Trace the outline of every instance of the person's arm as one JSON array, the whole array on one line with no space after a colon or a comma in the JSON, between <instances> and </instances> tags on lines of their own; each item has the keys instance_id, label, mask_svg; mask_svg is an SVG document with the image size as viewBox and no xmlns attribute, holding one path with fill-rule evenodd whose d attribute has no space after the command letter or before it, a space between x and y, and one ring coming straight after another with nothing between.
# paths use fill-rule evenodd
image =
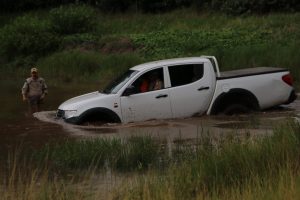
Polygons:
<instances>
[{"instance_id":1,"label":"person's arm","mask_svg":"<svg viewBox=\"0 0 300 200\"><path fill-rule=\"evenodd\" d=\"M22 95L23 101L26 101L27 100L27 96L28 90L29 89L27 81L26 80L22 88Z\"/></svg>"},{"instance_id":2,"label":"person's arm","mask_svg":"<svg viewBox=\"0 0 300 200\"><path fill-rule=\"evenodd\" d=\"M48 92L48 88L46 84L44 79L43 78L42 90L43 94L42 92L41 99L44 99Z\"/></svg>"}]
</instances>

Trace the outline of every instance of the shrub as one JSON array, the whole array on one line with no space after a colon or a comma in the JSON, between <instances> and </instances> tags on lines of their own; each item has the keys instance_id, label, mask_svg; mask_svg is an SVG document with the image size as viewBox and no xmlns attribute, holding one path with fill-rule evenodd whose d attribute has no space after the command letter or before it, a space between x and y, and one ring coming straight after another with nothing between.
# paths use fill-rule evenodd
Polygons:
<instances>
[{"instance_id":1,"label":"shrub","mask_svg":"<svg viewBox=\"0 0 300 200\"><path fill-rule=\"evenodd\" d=\"M150 56L155 58L174 57L183 56L209 49L222 48L229 48L241 45L250 45L262 43L266 41L266 38L271 34L267 31L258 30L250 34L245 30L224 29L221 31L212 31L192 30L194 31L178 30L152 32L143 34L139 34L131 35L131 38L135 45L141 47L146 56Z\"/></svg>"},{"instance_id":2,"label":"shrub","mask_svg":"<svg viewBox=\"0 0 300 200\"><path fill-rule=\"evenodd\" d=\"M88 33L80 33L82 34L77 34L67 35L62 38L62 41L61 46L64 48L70 49L71 48L75 48L79 46L79 47L81 46L92 49L92 48L96 48L96 47L98 43L98 39L95 35Z\"/></svg>"},{"instance_id":3,"label":"shrub","mask_svg":"<svg viewBox=\"0 0 300 200\"><path fill-rule=\"evenodd\" d=\"M27 15L20 17L16 18L12 23L5 26L0 30L0 48L1 53L7 60L11 60L17 57L28 56L32 56L36 57L39 56L44 55L56 49L59 45L59 40L57 36L52 32L49 23L45 20L41 20L36 17Z\"/></svg>"},{"instance_id":4,"label":"shrub","mask_svg":"<svg viewBox=\"0 0 300 200\"><path fill-rule=\"evenodd\" d=\"M31 10L39 8L44 8L57 6L63 4L74 2L76 1L74 0L1 0L0 3L0 10L5 12L10 11L18 11Z\"/></svg>"},{"instance_id":5,"label":"shrub","mask_svg":"<svg viewBox=\"0 0 300 200\"><path fill-rule=\"evenodd\" d=\"M69 34L82 33L89 32L93 30L96 23L95 18L96 20L96 15L95 11L92 7L85 5L78 5L72 4L74 5L62 6L52 9L50 12L50 18L54 31L60 34Z\"/></svg>"},{"instance_id":6,"label":"shrub","mask_svg":"<svg viewBox=\"0 0 300 200\"><path fill-rule=\"evenodd\" d=\"M96 6L102 10L102 11L109 12L115 12L119 11L123 12L125 11L133 4L133 0L99 0L101 1L97 1Z\"/></svg>"},{"instance_id":7,"label":"shrub","mask_svg":"<svg viewBox=\"0 0 300 200\"><path fill-rule=\"evenodd\" d=\"M240 15L238 14L249 13L266 13L272 11L299 11L300 9L300 5L299 1L295 0L275 0L271 1L267 0L224 0L226 1L220 0L207 0L204 2L208 2L209 6L213 9L215 9L223 11L229 14Z\"/></svg>"},{"instance_id":8,"label":"shrub","mask_svg":"<svg viewBox=\"0 0 300 200\"><path fill-rule=\"evenodd\" d=\"M181 7L185 6L189 6L194 1L192 0L166 0L160 1L162 0L143 0L139 1L139 7L145 12L157 12L166 11Z\"/></svg>"}]
</instances>

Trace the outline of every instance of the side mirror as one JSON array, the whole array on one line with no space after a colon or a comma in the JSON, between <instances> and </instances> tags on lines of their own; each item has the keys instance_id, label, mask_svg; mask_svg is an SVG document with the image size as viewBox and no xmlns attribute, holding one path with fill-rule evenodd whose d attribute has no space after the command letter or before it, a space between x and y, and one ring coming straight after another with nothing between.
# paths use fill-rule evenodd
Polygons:
<instances>
[{"instance_id":1,"label":"side mirror","mask_svg":"<svg viewBox=\"0 0 300 200\"><path fill-rule=\"evenodd\" d=\"M132 85L128 87L127 87L123 93L122 97L123 96L129 96L136 93L136 87Z\"/></svg>"}]
</instances>

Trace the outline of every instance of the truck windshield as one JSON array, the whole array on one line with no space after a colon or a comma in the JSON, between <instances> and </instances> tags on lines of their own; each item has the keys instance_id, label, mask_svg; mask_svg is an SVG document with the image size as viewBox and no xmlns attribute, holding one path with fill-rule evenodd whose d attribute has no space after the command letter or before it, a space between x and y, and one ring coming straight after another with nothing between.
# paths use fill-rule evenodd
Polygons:
<instances>
[{"instance_id":1,"label":"truck windshield","mask_svg":"<svg viewBox=\"0 0 300 200\"><path fill-rule=\"evenodd\" d=\"M138 73L138 71L130 70L129 70L123 74L122 75L118 77L109 84L108 85L103 91L103 93L108 94L116 94L131 78Z\"/></svg>"}]
</instances>

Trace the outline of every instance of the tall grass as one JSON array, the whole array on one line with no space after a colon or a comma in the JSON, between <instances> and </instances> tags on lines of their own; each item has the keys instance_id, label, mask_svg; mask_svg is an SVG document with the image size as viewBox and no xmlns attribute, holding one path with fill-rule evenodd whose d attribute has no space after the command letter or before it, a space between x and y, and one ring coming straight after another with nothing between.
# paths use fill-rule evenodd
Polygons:
<instances>
[{"instance_id":1,"label":"tall grass","mask_svg":"<svg viewBox=\"0 0 300 200\"><path fill-rule=\"evenodd\" d=\"M95 51L73 50L66 51L58 52L48 57L40 59L37 63L37 66L39 66L41 72L51 81L55 80L58 82L74 82L91 80L100 82L101 84L106 83L119 74L123 72L129 68L143 61L135 54L118 54L104 55L100 53Z\"/></svg>"},{"instance_id":2,"label":"tall grass","mask_svg":"<svg viewBox=\"0 0 300 200\"><path fill-rule=\"evenodd\" d=\"M159 152L158 143L150 137L132 137L127 140L123 140L115 138L111 139L101 139L77 141L68 141L61 145L52 146L48 146L38 152L34 153L34 157L41 163L45 162L44 158L51 163L51 166L57 170L68 170L87 169L93 165L93 168L104 169L109 168L121 171L144 170L149 168L159 157Z\"/></svg>"},{"instance_id":3,"label":"tall grass","mask_svg":"<svg viewBox=\"0 0 300 200\"><path fill-rule=\"evenodd\" d=\"M121 176L124 182L119 182L113 191L105 198L120 199L218 199L222 198L229 199L295 199L300 192L300 176L299 172L300 158L300 125L295 123L287 123L275 129L273 135L260 138L245 138L231 137L220 139L217 143L209 138L199 138L194 145L187 145L182 141L178 142L179 147L172 149L172 156L166 153L167 149L151 138L147 137L132 137L128 141L117 139L102 139L83 141L75 141L49 147L31 152L30 156L24 156L24 151L18 151L1 164L0 176L2 180L0 190L0 195L5 199L76 199L87 198L96 199L102 197L99 193L104 192L103 187L93 180L99 178L98 173L109 171L115 174L118 170L120 174L111 176ZM134 176L129 176L128 172L139 172Z\"/></svg>"},{"instance_id":4,"label":"tall grass","mask_svg":"<svg viewBox=\"0 0 300 200\"><path fill-rule=\"evenodd\" d=\"M91 199L101 199L105 196L104 192L107 196L109 192L103 189L101 192L95 191L94 186L95 182L94 180L97 176L93 170L81 171L80 175L76 178L70 174L64 178L50 173L46 165L39 166L33 165L30 160L25 161L19 157L20 155L15 154L7 160L8 165L6 169L1 166L1 176L0 191L1 199L6 200L39 200L43 199L47 200L68 199L84 199L94 197ZM97 182L97 184L103 187L107 185L102 185ZM100 176L97 178L102 178L105 176Z\"/></svg>"},{"instance_id":5,"label":"tall grass","mask_svg":"<svg viewBox=\"0 0 300 200\"><path fill-rule=\"evenodd\" d=\"M227 196L234 199L246 197L253 200L258 194L260 198L265 197L273 197L273 193L269 194L265 191L275 191L282 186L285 188L278 193L279 197L287 195L293 197L300 192L294 184L299 184L298 180L299 176L300 152L299 145L300 139L299 135L300 125L289 124L276 130L273 136L258 140L240 141L234 140L226 141L218 146L218 148L206 148L203 146L199 148L193 149L188 148L183 150L182 156L189 159L183 159L183 162L175 163L164 173L157 171L152 171L145 177L138 180L135 185L123 188L119 195L131 199L200 199L205 198L218 199ZM284 194L286 188L290 194ZM261 192L253 194L256 190ZM282 185L286 181L287 185Z\"/></svg>"}]
</instances>

